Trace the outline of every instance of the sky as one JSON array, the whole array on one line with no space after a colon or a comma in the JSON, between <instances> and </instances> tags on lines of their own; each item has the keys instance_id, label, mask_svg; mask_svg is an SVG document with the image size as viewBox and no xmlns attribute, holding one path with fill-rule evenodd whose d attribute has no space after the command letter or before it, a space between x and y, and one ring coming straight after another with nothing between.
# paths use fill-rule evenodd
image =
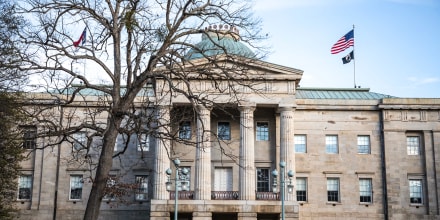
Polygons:
<instances>
[{"instance_id":1,"label":"sky","mask_svg":"<svg viewBox=\"0 0 440 220\"><path fill-rule=\"evenodd\" d=\"M307 87L352 88L356 85L362 88L370 88L370 91L403 98L440 98L440 0L257 0L254 7L255 15L262 19L262 32L268 34L269 38L265 44L271 47L271 54L264 60L273 63L299 69L304 71L300 86ZM355 43L354 52L355 60L347 64L343 64L341 59L353 50L353 46L338 54L331 54L330 49L335 42L353 28L354 24L354 31Z\"/></svg>"}]
</instances>

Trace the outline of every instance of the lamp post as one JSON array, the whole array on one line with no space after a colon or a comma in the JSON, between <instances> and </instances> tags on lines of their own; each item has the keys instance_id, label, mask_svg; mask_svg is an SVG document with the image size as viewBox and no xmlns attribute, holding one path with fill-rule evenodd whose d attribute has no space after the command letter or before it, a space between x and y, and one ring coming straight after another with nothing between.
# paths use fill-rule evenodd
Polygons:
<instances>
[{"instance_id":1,"label":"lamp post","mask_svg":"<svg viewBox=\"0 0 440 220\"><path fill-rule=\"evenodd\" d=\"M280 167L280 174L281 172L280 181L280 185L281 203L282 201L281 210L282 208L281 215L281 219L284 220L285 218L284 200L285 192L285 171L286 163L282 160L279 165ZM294 185L293 187L292 180L294 174L292 170L289 170L287 174L289 178L288 186L287 184L288 193L293 193ZM277 184L277 180L278 172L275 168L272 172L272 175L274 179L272 191L275 193L278 193Z\"/></svg>"},{"instance_id":2,"label":"lamp post","mask_svg":"<svg viewBox=\"0 0 440 220\"><path fill-rule=\"evenodd\" d=\"M168 180L166 183L166 188L168 192L170 192L172 188L172 182L170 181L174 180L175 182L175 205L174 216L174 220L178 220L178 191L182 190L183 191L188 191L189 189L189 185L187 179L187 175L189 171L185 168L181 169L180 166L180 161L178 158L173 160L173 162L176 168L175 177L175 179L171 179L172 171L169 167L166 171L167 177L168 175Z\"/></svg>"}]
</instances>

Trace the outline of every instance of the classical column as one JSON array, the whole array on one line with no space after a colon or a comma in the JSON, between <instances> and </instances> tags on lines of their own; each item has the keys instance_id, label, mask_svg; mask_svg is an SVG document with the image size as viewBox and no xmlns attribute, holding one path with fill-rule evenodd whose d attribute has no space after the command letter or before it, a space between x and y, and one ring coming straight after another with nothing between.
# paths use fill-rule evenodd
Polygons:
<instances>
[{"instance_id":1,"label":"classical column","mask_svg":"<svg viewBox=\"0 0 440 220\"><path fill-rule=\"evenodd\" d=\"M279 109L280 113L280 161L286 162L286 166L285 169L286 173L291 169L296 175L295 164L294 139L294 108L288 107L282 107ZM293 201L296 197L295 192L291 193L285 193L285 201ZM289 180L286 178L286 187ZM287 178L287 174L284 176Z\"/></svg>"},{"instance_id":2,"label":"classical column","mask_svg":"<svg viewBox=\"0 0 440 220\"><path fill-rule=\"evenodd\" d=\"M197 140L196 157L195 172L195 200L211 200L211 162L210 125L210 109L203 106L198 106L197 131Z\"/></svg>"},{"instance_id":3,"label":"classical column","mask_svg":"<svg viewBox=\"0 0 440 220\"><path fill-rule=\"evenodd\" d=\"M155 161L155 165L153 198L160 200L165 200L169 199L169 194L166 189L166 185L167 177L165 173L165 170L170 167L170 160L168 157L168 153L170 149L170 140L167 138L163 138L159 137L156 137L155 154L156 154ZM157 129L159 134L166 134L169 132L170 116L170 106L159 106L157 114L158 122Z\"/></svg>"},{"instance_id":4,"label":"classical column","mask_svg":"<svg viewBox=\"0 0 440 220\"><path fill-rule=\"evenodd\" d=\"M239 108L241 112L240 119L240 158L240 181L239 179L240 199L243 200L255 200L256 184L256 179L255 172L256 174L255 163L255 159L254 144L255 140L254 135L254 118L253 113L256 107L250 106L242 106Z\"/></svg>"}]
</instances>

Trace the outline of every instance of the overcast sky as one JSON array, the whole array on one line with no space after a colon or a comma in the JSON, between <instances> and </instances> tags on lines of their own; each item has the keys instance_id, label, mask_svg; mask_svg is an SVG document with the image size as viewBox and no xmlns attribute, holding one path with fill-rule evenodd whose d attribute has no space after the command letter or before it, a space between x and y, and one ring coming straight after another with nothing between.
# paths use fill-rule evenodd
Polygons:
<instances>
[{"instance_id":1,"label":"overcast sky","mask_svg":"<svg viewBox=\"0 0 440 220\"><path fill-rule=\"evenodd\" d=\"M305 87L322 87L353 88L355 84L364 88L370 88L370 91L399 97L419 97L426 98L433 97L440 98L440 0L265 0L257 0L255 7L256 15L263 19L263 32L268 33L270 37L267 43L272 47L272 53L266 61L303 70L304 74L300 86ZM352 47L338 54L330 54L330 48L335 42L353 28L355 24L354 34L355 38L355 62L343 65L341 58L351 52Z\"/></svg>"}]
</instances>

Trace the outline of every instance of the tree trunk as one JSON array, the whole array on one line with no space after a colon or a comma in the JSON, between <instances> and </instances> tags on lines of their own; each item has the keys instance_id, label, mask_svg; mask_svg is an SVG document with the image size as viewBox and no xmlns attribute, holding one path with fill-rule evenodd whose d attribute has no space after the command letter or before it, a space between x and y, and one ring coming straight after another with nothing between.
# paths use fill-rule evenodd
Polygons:
<instances>
[{"instance_id":1,"label":"tree trunk","mask_svg":"<svg viewBox=\"0 0 440 220\"><path fill-rule=\"evenodd\" d=\"M98 165L96 171L95 177L93 182L93 186L90 193L85 212L84 216L84 220L94 220L98 219L100 208L101 203L105 186L106 186L108 176L112 166L112 158L114 151L114 147L118 133L118 129L121 124L122 118L110 115L108 121L108 127L105 133L104 133L102 150L99 159Z\"/></svg>"}]
</instances>

